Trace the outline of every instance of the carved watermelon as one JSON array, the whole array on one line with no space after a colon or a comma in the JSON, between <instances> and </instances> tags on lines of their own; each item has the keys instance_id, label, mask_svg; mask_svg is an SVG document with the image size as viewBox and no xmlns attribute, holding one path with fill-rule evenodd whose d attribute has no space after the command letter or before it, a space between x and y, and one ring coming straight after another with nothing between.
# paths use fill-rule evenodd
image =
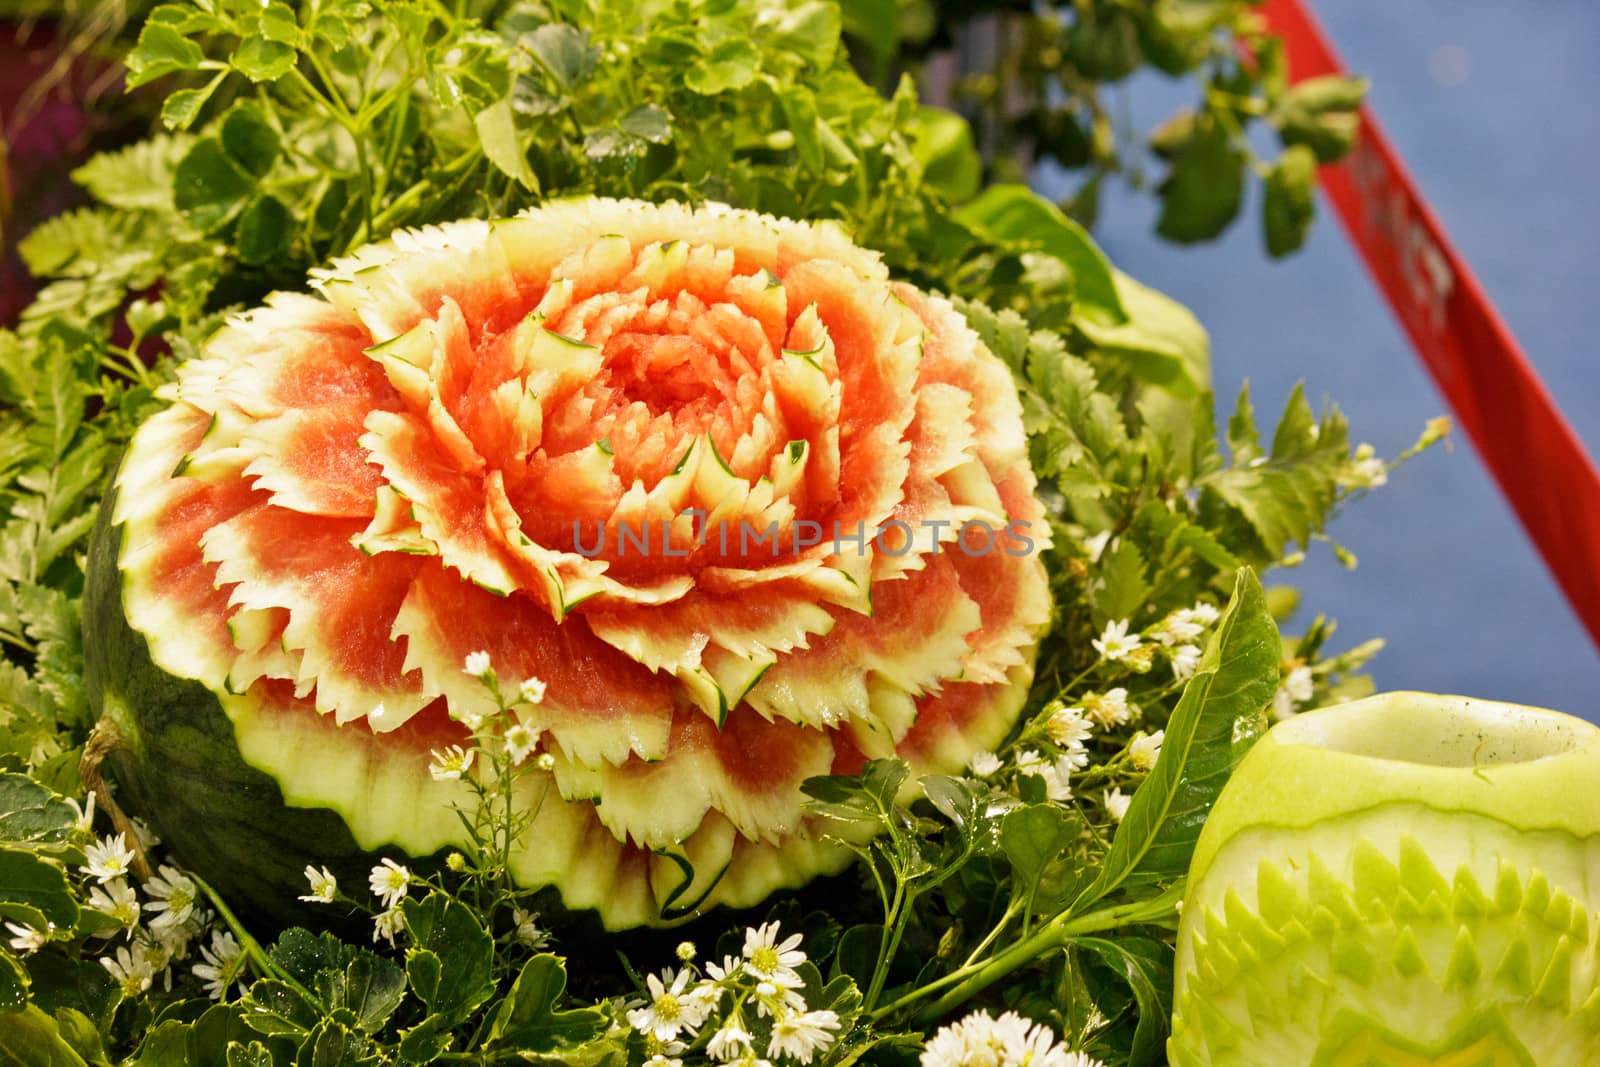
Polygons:
<instances>
[{"instance_id":1,"label":"carved watermelon","mask_svg":"<svg viewBox=\"0 0 1600 1067\"><path fill-rule=\"evenodd\" d=\"M463 783L429 778L429 750L466 740L461 718L495 710L464 659L483 650L504 683L541 679L545 699L516 709L555 763L521 780L537 818L510 864L520 885L556 887L569 909L595 909L609 927L637 925L720 904L742 906L846 864L847 854L818 840L802 811L801 781L897 752L922 772L950 771L1007 732L1030 681L1033 646L1051 611L1040 552L1047 539L1010 374L945 301L890 282L882 265L835 229L730 210L588 199L553 203L516 218L396 234L315 276L319 296L280 294L222 329L179 373L171 406L139 429L122 464L92 564L87 627L92 691L124 740L112 766L128 805L147 815L184 862L260 908L282 912L307 862L351 862L389 846L420 857L460 842Z\"/></svg>"}]
</instances>

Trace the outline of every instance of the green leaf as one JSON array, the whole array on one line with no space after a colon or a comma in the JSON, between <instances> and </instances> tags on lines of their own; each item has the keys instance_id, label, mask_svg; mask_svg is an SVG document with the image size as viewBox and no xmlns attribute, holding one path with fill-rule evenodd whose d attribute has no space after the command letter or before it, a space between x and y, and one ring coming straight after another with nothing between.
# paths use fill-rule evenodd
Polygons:
<instances>
[{"instance_id":1,"label":"green leaf","mask_svg":"<svg viewBox=\"0 0 1600 1067\"><path fill-rule=\"evenodd\" d=\"M243 40L231 58L232 65L252 81L257 83L273 81L289 73L294 68L297 53L291 45L262 36L253 36Z\"/></svg>"},{"instance_id":2,"label":"green leaf","mask_svg":"<svg viewBox=\"0 0 1600 1067\"><path fill-rule=\"evenodd\" d=\"M105 1046L100 1029L83 1013L71 1008L57 1009L53 1016L63 1040L83 1059L94 1064L102 1064L108 1062Z\"/></svg>"},{"instance_id":3,"label":"green leaf","mask_svg":"<svg viewBox=\"0 0 1600 1067\"><path fill-rule=\"evenodd\" d=\"M434 1014L454 1023L465 1019L495 991L492 975L493 940L468 907L439 892L431 892L424 900L406 899L401 903L404 921L415 947L407 951L406 974L415 993Z\"/></svg>"},{"instance_id":4,"label":"green leaf","mask_svg":"<svg viewBox=\"0 0 1600 1067\"><path fill-rule=\"evenodd\" d=\"M377 1033L402 1002L406 986L405 975L399 966L366 950L358 950L343 971L326 969L317 974L315 980L316 990L329 1010L346 1009L354 1014L358 1029L370 1034Z\"/></svg>"},{"instance_id":5,"label":"green leaf","mask_svg":"<svg viewBox=\"0 0 1600 1067\"><path fill-rule=\"evenodd\" d=\"M772 36L771 44L778 48L802 57L815 68L824 69L831 63L838 48L842 24L841 13L837 4L818 0L805 0L799 3L786 4L773 9L774 15L764 26Z\"/></svg>"},{"instance_id":6,"label":"green leaf","mask_svg":"<svg viewBox=\"0 0 1600 1067\"><path fill-rule=\"evenodd\" d=\"M953 203L962 203L977 194L982 182L982 162L974 145L971 127L965 118L953 112L940 108L924 106L918 108L907 132L912 139L913 151L923 168L923 181Z\"/></svg>"},{"instance_id":7,"label":"green leaf","mask_svg":"<svg viewBox=\"0 0 1600 1067\"><path fill-rule=\"evenodd\" d=\"M195 225L206 232L217 229L236 214L255 190L254 178L236 163L216 137L206 137L196 142L180 163L176 175L174 197L177 208Z\"/></svg>"},{"instance_id":8,"label":"green leaf","mask_svg":"<svg viewBox=\"0 0 1600 1067\"><path fill-rule=\"evenodd\" d=\"M245 101L232 106L224 117L218 134L223 148L247 173L260 178L267 174L282 152L282 146L277 131L265 115L262 105L254 101Z\"/></svg>"},{"instance_id":9,"label":"green leaf","mask_svg":"<svg viewBox=\"0 0 1600 1067\"><path fill-rule=\"evenodd\" d=\"M251 985L247 994L241 1001L246 1024L258 1033L269 1037L283 1035L298 1037L306 1034L315 1026L320 1016L316 1008L290 986L275 979L260 979Z\"/></svg>"},{"instance_id":10,"label":"green leaf","mask_svg":"<svg viewBox=\"0 0 1600 1067\"><path fill-rule=\"evenodd\" d=\"M1317 161L1311 149L1303 145L1292 145L1286 149L1264 180L1263 221L1266 244L1270 255L1281 258L1303 246L1315 213L1314 195Z\"/></svg>"},{"instance_id":11,"label":"green leaf","mask_svg":"<svg viewBox=\"0 0 1600 1067\"><path fill-rule=\"evenodd\" d=\"M1156 229L1161 236L1179 243L1191 243L1213 239L1223 231L1239 212L1243 195L1245 156L1232 143L1223 127L1209 116L1200 120L1159 189L1163 202Z\"/></svg>"},{"instance_id":12,"label":"green leaf","mask_svg":"<svg viewBox=\"0 0 1600 1067\"><path fill-rule=\"evenodd\" d=\"M760 56L752 42L745 36L730 36L718 41L704 58L685 73L684 84L695 93L708 96L742 88L751 83L759 66Z\"/></svg>"},{"instance_id":13,"label":"green leaf","mask_svg":"<svg viewBox=\"0 0 1600 1067\"><path fill-rule=\"evenodd\" d=\"M0 947L0 1014L19 1012L27 1005L29 978L21 963L6 949Z\"/></svg>"},{"instance_id":14,"label":"green leaf","mask_svg":"<svg viewBox=\"0 0 1600 1067\"><path fill-rule=\"evenodd\" d=\"M574 26L558 23L549 23L538 28L523 38L521 45L534 56L562 90L571 91L587 80L594 70L600 54L599 49L591 44L588 33Z\"/></svg>"},{"instance_id":15,"label":"green leaf","mask_svg":"<svg viewBox=\"0 0 1600 1067\"><path fill-rule=\"evenodd\" d=\"M1104 551L1097 567L1097 577L1101 580L1091 589L1090 598L1096 627L1102 627L1109 622L1133 618L1144 605L1151 592L1144 555L1130 537L1120 537Z\"/></svg>"},{"instance_id":16,"label":"green leaf","mask_svg":"<svg viewBox=\"0 0 1600 1067\"><path fill-rule=\"evenodd\" d=\"M129 54L126 61L129 72L127 80L129 88L137 87L167 74L195 69L205 58L202 48L166 23L147 21L141 30L136 46Z\"/></svg>"},{"instance_id":17,"label":"green leaf","mask_svg":"<svg viewBox=\"0 0 1600 1067\"><path fill-rule=\"evenodd\" d=\"M663 109L653 104L643 104L634 108L619 120L618 127L625 132L651 143L663 144L670 141L672 134L670 115Z\"/></svg>"},{"instance_id":18,"label":"green leaf","mask_svg":"<svg viewBox=\"0 0 1600 1067\"><path fill-rule=\"evenodd\" d=\"M1332 407L1320 421L1313 415L1300 386L1295 387L1277 428L1270 457L1254 456L1240 465L1239 456L1250 452L1248 434L1243 452L1235 452L1235 465L1204 478L1200 486L1238 512L1254 532L1266 554L1274 558L1282 555L1291 540L1308 547L1313 536L1321 532L1337 495L1338 474L1349 459L1348 427L1341 413Z\"/></svg>"},{"instance_id":19,"label":"green leaf","mask_svg":"<svg viewBox=\"0 0 1600 1067\"><path fill-rule=\"evenodd\" d=\"M179 90L169 95L163 103L160 119L168 130L185 131L194 124L205 104L222 82L224 75L219 73L199 88Z\"/></svg>"},{"instance_id":20,"label":"green leaf","mask_svg":"<svg viewBox=\"0 0 1600 1067\"><path fill-rule=\"evenodd\" d=\"M1037 248L1065 263L1074 280L1075 313L1084 318L1110 324L1123 323L1127 318L1107 259L1082 227L1027 187L1015 184L994 184L954 213L955 218L982 236L1002 244Z\"/></svg>"},{"instance_id":21,"label":"green leaf","mask_svg":"<svg viewBox=\"0 0 1600 1067\"><path fill-rule=\"evenodd\" d=\"M1209 339L1204 327L1187 308L1152 288L1147 287L1119 271L1113 270L1114 285L1127 317L1124 323L1111 324L1095 318L1075 318L1074 325L1100 350L1124 362L1136 377L1180 396L1193 397L1205 393L1211 386Z\"/></svg>"},{"instance_id":22,"label":"green leaf","mask_svg":"<svg viewBox=\"0 0 1600 1067\"><path fill-rule=\"evenodd\" d=\"M240 215L236 233L237 249L241 262L252 265L272 265L287 257L292 239L295 220L290 210L276 196L264 195L252 201Z\"/></svg>"},{"instance_id":23,"label":"green leaf","mask_svg":"<svg viewBox=\"0 0 1600 1067\"><path fill-rule=\"evenodd\" d=\"M56 1022L36 1007L30 1006L25 1010L0 1013L0 1067L87 1067L84 1060L63 1040Z\"/></svg>"},{"instance_id":24,"label":"green leaf","mask_svg":"<svg viewBox=\"0 0 1600 1067\"><path fill-rule=\"evenodd\" d=\"M1129 1067L1141 1067L1165 1062L1163 1053L1172 1009L1171 992L1173 985L1173 950L1171 945L1148 938L1125 937L1114 940L1092 937L1076 938L1072 943L1095 952L1126 981L1134 997L1136 1008L1136 1023L1128 1061Z\"/></svg>"},{"instance_id":25,"label":"green leaf","mask_svg":"<svg viewBox=\"0 0 1600 1067\"><path fill-rule=\"evenodd\" d=\"M352 1067L377 1062L377 1053L365 1036L350 1029L332 1018L322 1020L302 1044L296 1059L296 1067Z\"/></svg>"},{"instance_id":26,"label":"green leaf","mask_svg":"<svg viewBox=\"0 0 1600 1067\"><path fill-rule=\"evenodd\" d=\"M527 962L495 1014L487 1039L488 1043L512 1043L527 1051L542 1052L575 1047L600 1034L607 1025L606 1015L595 1007L561 1011L555 1010L565 989L566 974L560 957L547 953L536 955Z\"/></svg>"},{"instance_id":27,"label":"green leaf","mask_svg":"<svg viewBox=\"0 0 1600 1067\"><path fill-rule=\"evenodd\" d=\"M1236 765L1264 727L1263 711L1278 685L1281 642L1254 572L1246 568L1239 570L1232 598L1165 729L1161 754L1154 769L1136 791L1115 836L1099 877L1084 894L1084 903L1100 898L1129 879L1164 880L1180 876L1186 869L1205 817Z\"/></svg>"},{"instance_id":28,"label":"green leaf","mask_svg":"<svg viewBox=\"0 0 1600 1067\"><path fill-rule=\"evenodd\" d=\"M71 837L77 814L70 805L26 775L11 773L0 774L0 843L60 842Z\"/></svg>"},{"instance_id":29,"label":"green leaf","mask_svg":"<svg viewBox=\"0 0 1600 1067\"><path fill-rule=\"evenodd\" d=\"M1077 829L1062 810L1053 804L1033 804L1010 811L1002 819L1000 825L1000 844L1013 869L1014 892L1030 892L1047 866L1073 838Z\"/></svg>"},{"instance_id":30,"label":"green leaf","mask_svg":"<svg viewBox=\"0 0 1600 1067\"><path fill-rule=\"evenodd\" d=\"M400 1031L401 1041L399 1047L400 1058L406 1063L421 1064L432 1062L450 1047L452 1039L449 1029L449 1023L439 1016L430 1016L417 1026Z\"/></svg>"},{"instance_id":31,"label":"green leaf","mask_svg":"<svg viewBox=\"0 0 1600 1067\"><path fill-rule=\"evenodd\" d=\"M105 968L95 959L72 959L58 952L40 952L28 958L26 962L31 984L31 997L34 1003L47 1012L58 1012L69 1009L85 1015L103 1032L109 1028L115 1011L122 998L120 987ZM87 915L92 913L85 907L80 914Z\"/></svg>"},{"instance_id":32,"label":"green leaf","mask_svg":"<svg viewBox=\"0 0 1600 1067\"><path fill-rule=\"evenodd\" d=\"M238 1042L231 1042L226 1049L226 1067L274 1067L274 1060L267 1046L258 1041L252 1041L248 1045Z\"/></svg>"},{"instance_id":33,"label":"green leaf","mask_svg":"<svg viewBox=\"0 0 1600 1067\"><path fill-rule=\"evenodd\" d=\"M526 189L537 194L539 183L531 168L516 127L511 99L507 96L479 112L475 117L474 123L486 157L501 171L514 179Z\"/></svg>"},{"instance_id":34,"label":"green leaf","mask_svg":"<svg viewBox=\"0 0 1600 1067\"><path fill-rule=\"evenodd\" d=\"M120 150L100 153L72 172L72 179L87 190L97 200L110 206L131 210L171 211L173 207L173 181L178 162L187 151L191 142L188 137L158 134Z\"/></svg>"},{"instance_id":35,"label":"green leaf","mask_svg":"<svg viewBox=\"0 0 1600 1067\"><path fill-rule=\"evenodd\" d=\"M58 866L30 853L7 849L0 851L0 913L4 913L6 904L21 904L41 912L48 922L63 930L71 929L77 922L79 910L64 871Z\"/></svg>"}]
</instances>

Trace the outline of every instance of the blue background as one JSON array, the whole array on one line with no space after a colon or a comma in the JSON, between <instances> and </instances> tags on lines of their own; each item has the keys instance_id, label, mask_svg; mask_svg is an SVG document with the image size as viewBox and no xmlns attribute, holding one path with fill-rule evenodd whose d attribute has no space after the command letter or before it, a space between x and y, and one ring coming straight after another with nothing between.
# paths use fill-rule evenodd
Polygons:
<instances>
[{"instance_id":1,"label":"blue background","mask_svg":"<svg viewBox=\"0 0 1600 1067\"><path fill-rule=\"evenodd\" d=\"M1371 76L1376 113L1450 233L1594 457L1600 447L1600 370L1595 347L1600 218L1594 202L1600 187L1600 6L1589 0L1533 0L1519 4L1465 0L1322 0L1314 5L1350 69ZM1459 435L1451 452L1436 448L1393 474L1387 487L1350 506L1329 531L1361 559L1355 572L1344 571L1326 545L1314 546L1304 567L1270 576L1303 588L1302 610L1285 628L1292 632L1319 611L1339 620L1335 651L1374 635L1390 641L1370 670L1379 686L1452 692L1552 707L1600 721L1600 657L1467 439ZM1155 238L1153 198L1121 189L1104 189L1098 238L1117 265L1192 307L1210 331L1218 405L1229 411L1241 382L1248 377L1259 419L1275 419L1295 382L1304 380L1310 398L1336 401L1351 419L1352 435L1391 457L1412 443L1428 418L1448 411L1324 200L1307 249L1275 263L1262 250L1257 186L1240 221L1217 243L1183 249ZM1195 87L1151 77L1136 80L1126 89L1135 123L1144 130L1195 98ZM1068 193L1074 179L1042 169L1036 183L1048 196Z\"/></svg>"}]
</instances>

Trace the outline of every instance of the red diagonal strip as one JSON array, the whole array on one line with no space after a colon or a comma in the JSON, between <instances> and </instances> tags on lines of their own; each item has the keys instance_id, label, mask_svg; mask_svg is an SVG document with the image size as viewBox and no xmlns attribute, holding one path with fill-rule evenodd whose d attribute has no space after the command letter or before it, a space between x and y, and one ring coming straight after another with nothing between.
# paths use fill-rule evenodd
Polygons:
<instances>
[{"instance_id":1,"label":"red diagonal strip","mask_svg":"<svg viewBox=\"0 0 1600 1067\"><path fill-rule=\"evenodd\" d=\"M1458 254L1368 106L1363 108L1360 136L1346 162L1321 167L1321 186L1418 352L1596 644L1600 646L1600 474L1465 261ZM1283 39L1292 79L1346 72L1324 31L1301 0L1269 0L1261 10L1271 31Z\"/></svg>"}]
</instances>

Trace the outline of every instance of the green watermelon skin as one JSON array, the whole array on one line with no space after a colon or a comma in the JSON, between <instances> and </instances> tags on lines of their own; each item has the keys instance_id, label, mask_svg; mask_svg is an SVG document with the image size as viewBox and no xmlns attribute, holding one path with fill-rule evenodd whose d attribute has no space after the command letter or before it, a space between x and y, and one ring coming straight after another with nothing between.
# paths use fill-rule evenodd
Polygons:
<instances>
[{"instance_id":1,"label":"green watermelon skin","mask_svg":"<svg viewBox=\"0 0 1600 1067\"><path fill-rule=\"evenodd\" d=\"M116 562L123 530L112 523L117 489L113 485L105 499L91 543L85 597L86 682L95 716L116 729L117 741L103 763L119 806L149 823L180 863L200 874L233 906L282 926L304 920L307 909L296 900L307 864L327 865L347 888L364 883L365 871L378 857L359 848L341 817L329 809L288 807L276 780L241 759L233 726L213 693L199 683L166 673L152 662L147 641L127 624Z\"/></svg>"}]
</instances>

